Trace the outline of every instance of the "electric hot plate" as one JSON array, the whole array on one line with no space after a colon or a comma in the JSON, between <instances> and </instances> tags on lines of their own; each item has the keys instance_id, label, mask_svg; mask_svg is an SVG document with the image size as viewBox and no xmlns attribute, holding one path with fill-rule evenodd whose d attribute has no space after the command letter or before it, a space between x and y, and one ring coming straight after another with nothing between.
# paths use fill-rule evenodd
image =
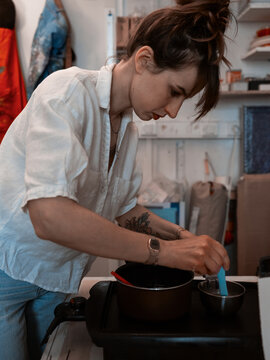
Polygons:
<instances>
[{"instance_id":1,"label":"electric hot plate","mask_svg":"<svg viewBox=\"0 0 270 360\"><path fill-rule=\"evenodd\" d=\"M218 317L207 313L201 302L198 288L198 280L193 280L192 300L190 313L185 316L169 322L153 323L134 320L124 316L118 306L116 293L118 284L114 281L105 281L97 283L90 291L90 296L86 303L85 312L87 329L94 343L103 348L104 360L171 360L175 359L194 360L237 360L242 359L249 360L264 360L263 354L260 327L257 283L241 283L247 288L243 304L239 311L234 315L226 317Z\"/></svg>"}]
</instances>

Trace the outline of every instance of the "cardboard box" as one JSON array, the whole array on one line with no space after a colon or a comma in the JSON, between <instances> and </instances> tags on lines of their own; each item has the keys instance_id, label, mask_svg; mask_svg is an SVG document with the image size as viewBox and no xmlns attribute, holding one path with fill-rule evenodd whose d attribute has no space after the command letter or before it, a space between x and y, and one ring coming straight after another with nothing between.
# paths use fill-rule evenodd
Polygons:
<instances>
[{"instance_id":1,"label":"cardboard box","mask_svg":"<svg viewBox=\"0 0 270 360\"><path fill-rule=\"evenodd\" d=\"M259 265L259 260L261 257L270 255L270 223L269 219L270 209L270 174L246 174L239 180L237 191L237 251L238 275L256 275L257 269Z\"/></svg>"},{"instance_id":2,"label":"cardboard box","mask_svg":"<svg viewBox=\"0 0 270 360\"><path fill-rule=\"evenodd\" d=\"M242 78L242 71L237 69L238 70L231 70L226 72L226 81L229 85L230 84L236 81L240 81Z\"/></svg>"},{"instance_id":3,"label":"cardboard box","mask_svg":"<svg viewBox=\"0 0 270 360\"><path fill-rule=\"evenodd\" d=\"M124 47L126 46L129 39L129 18L127 17L117 17L116 28L117 35L116 40L116 46L120 48Z\"/></svg>"},{"instance_id":4,"label":"cardboard box","mask_svg":"<svg viewBox=\"0 0 270 360\"><path fill-rule=\"evenodd\" d=\"M129 36L131 36L134 32L138 26L142 19L142 17L130 17L129 28Z\"/></svg>"}]
</instances>

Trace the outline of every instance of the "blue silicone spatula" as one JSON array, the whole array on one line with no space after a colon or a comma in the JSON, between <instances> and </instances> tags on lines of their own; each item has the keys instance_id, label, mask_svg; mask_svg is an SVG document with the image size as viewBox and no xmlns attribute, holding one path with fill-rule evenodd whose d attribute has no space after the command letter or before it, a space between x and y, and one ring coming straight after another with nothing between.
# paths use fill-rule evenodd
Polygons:
<instances>
[{"instance_id":1,"label":"blue silicone spatula","mask_svg":"<svg viewBox=\"0 0 270 360\"><path fill-rule=\"evenodd\" d=\"M221 268L217 276L218 276L219 285L220 295L223 296L228 296L227 284L226 283L225 271L223 267L221 267Z\"/></svg>"}]
</instances>

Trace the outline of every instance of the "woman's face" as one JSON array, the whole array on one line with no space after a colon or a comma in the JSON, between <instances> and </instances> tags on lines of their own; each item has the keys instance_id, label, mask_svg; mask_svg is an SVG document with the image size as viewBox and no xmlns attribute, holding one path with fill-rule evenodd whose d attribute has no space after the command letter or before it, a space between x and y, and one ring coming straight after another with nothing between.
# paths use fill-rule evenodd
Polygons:
<instances>
[{"instance_id":1,"label":"woman's face","mask_svg":"<svg viewBox=\"0 0 270 360\"><path fill-rule=\"evenodd\" d=\"M198 81L198 66L189 66L180 70L164 70L158 73L154 73L146 68L141 72L135 74L131 85L130 100L133 108L138 117L144 120L158 119L167 115L172 118L175 118L185 99L195 95L194 90Z\"/></svg>"}]
</instances>

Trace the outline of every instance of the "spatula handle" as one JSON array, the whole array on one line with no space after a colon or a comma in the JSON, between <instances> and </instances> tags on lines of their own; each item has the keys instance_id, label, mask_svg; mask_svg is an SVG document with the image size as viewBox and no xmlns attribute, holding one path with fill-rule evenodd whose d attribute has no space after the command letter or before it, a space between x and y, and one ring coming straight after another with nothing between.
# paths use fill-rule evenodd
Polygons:
<instances>
[{"instance_id":1,"label":"spatula handle","mask_svg":"<svg viewBox=\"0 0 270 360\"><path fill-rule=\"evenodd\" d=\"M226 281L225 271L223 267L221 267L221 268L217 276L218 276L219 286L220 294L223 296L228 296L228 293Z\"/></svg>"}]
</instances>

